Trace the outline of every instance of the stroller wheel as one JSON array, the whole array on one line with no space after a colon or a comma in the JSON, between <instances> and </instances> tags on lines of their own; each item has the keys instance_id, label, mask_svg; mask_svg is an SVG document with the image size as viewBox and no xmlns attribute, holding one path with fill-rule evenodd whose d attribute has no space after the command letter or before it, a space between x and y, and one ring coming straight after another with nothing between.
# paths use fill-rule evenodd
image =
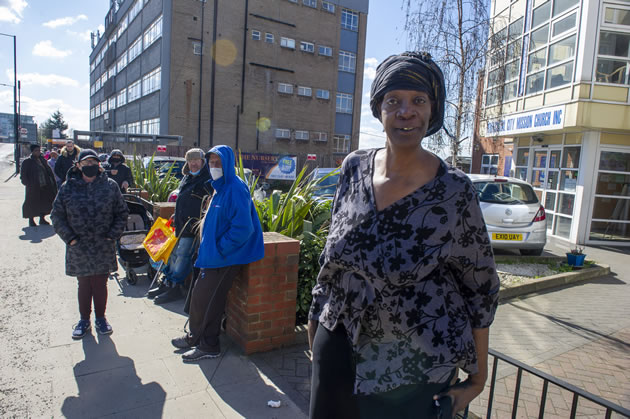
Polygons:
<instances>
[{"instance_id":1,"label":"stroller wheel","mask_svg":"<svg viewBox=\"0 0 630 419\"><path fill-rule=\"evenodd\" d=\"M137 275L133 269L129 269L127 272L127 280L128 284L133 285L135 285L136 284L138 279Z\"/></svg>"}]
</instances>

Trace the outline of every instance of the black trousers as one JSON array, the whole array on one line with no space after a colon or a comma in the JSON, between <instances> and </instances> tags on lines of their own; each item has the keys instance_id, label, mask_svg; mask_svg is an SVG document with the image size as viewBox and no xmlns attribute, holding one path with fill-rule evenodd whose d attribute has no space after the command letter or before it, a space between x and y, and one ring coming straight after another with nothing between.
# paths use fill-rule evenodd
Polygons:
<instances>
[{"instance_id":1,"label":"black trousers","mask_svg":"<svg viewBox=\"0 0 630 419\"><path fill-rule=\"evenodd\" d=\"M206 269L201 269L199 275L192 292L189 321L190 331L189 340L191 344L205 351L220 351L219 339L221 319L225 309L228 293L236 276L240 274L242 265L235 265L220 268Z\"/></svg>"},{"instance_id":2,"label":"black trousers","mask_svg":"<svg viewBox=\"0 0 630 419\"><path fill-rule=\"evenodd\" d=\"M388 392L368 395L353 395L355 370L351 346L344 327L340 325L332 332L319 325L313 343L313 354L310 411L310 419L327 419L412 418L432 419L436 417L438 411L434 406L433 395L439 393L448 387L450 380L442 384L405 385Z\"/></svg>"}]
</instances>

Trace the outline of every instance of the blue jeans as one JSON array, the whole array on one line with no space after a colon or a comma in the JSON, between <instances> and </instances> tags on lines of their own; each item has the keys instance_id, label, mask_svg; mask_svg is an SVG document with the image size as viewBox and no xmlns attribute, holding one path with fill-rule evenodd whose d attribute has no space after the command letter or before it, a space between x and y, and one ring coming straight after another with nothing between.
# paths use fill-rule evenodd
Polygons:
<instances>
[{"instance_id":1,"label":"blue jeans","mask_svg":"<svg viewBox=\"0 0 630 419\"><path fill-rule=\"evenodd\" d=\"M170 256L167 266L163 270L166 280L167 280L174 284L182 284L193 269L193 264L192 259L195 249L193 245L195 241L195 237L181 237L178 241Z\"/></svg>"}]
</instances>

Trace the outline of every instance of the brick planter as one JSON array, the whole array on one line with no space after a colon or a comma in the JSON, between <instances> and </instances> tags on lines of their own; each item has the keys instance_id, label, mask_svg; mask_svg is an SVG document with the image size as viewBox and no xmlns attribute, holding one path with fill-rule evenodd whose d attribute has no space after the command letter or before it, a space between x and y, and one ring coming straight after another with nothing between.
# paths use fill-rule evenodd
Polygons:
<instances>
[{"instance_id":1,"label":"brick planter","mask_svg":"<svg viewBox=\"0 0 630 419\"><path fill-rule=\"evenodd\" d=\"M245 354L266 351L290 345L294 342L295 336L296 304L299 256L299 241L289 238L278 233L264 233L265 257L260 261L246 266L239 277L234 282L228 297L226 312L228 317L227 326L227 334L244 349Z\"/></svg>"},{"instance_id":2,"label":"brick planter","mask_svg":"<svg viewBox=\"0 0 630 419\"><path fill-rule=\"evenodd\" d=\"M175 202L153 202L154 213L153 215L155 220L159 217L163 218L167 220L174 214L175 208Z\"/></svg>"}]
</instances>

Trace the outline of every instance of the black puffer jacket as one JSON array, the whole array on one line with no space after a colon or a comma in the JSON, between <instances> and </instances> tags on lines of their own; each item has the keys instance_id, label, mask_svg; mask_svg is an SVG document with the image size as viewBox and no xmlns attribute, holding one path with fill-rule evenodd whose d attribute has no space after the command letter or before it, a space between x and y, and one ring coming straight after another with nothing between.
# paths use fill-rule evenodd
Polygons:
<instances>
[{"instance_id":1,"label":"black puffer jacket","mask_svg":"<svg viewBox=\"0 0 630 419\"><path fill-rule=\"evenodd\" d=\"M211 195L215 191L209 183L210 177L207 165L204 165L199 174L195 176L191 175L186 164L182 170L185 175L180 184L179 193L177 198L174 219L174 224L177 237L193 237L198 231L197 227L201 214L201 208L203 200L206 196Z\"/></svg>"},{"instance_id":2,"label":"black puffer jacket","mask_svg":"<svg viewBox=\"0 0 630 419\"><path fill-rule=\"evenodd\" d=\"M63 148L56 162L54 171L56 175L60 178L62 182L66 181L67 172L71 169L78 158L81 148L75 145L73 149L72 153L68 153L66 147Z\"/></svg>"},{"instance_id":3,"label":"black puffer jacket","mask_svg":"<svg viewBox=\"0 0 630 419\"><path fill-rule=\"evenodd\" d=\"M130 187L134 187L134 182L132 172L130 168L125 164L125 160L124 156L120 150L113 150L108 160L108 165L103 165L109 178L114 180L119 186L122 191L122 184L126 181ZM117 158L123 161L117 165L112 164L112 159L116 159Z\"/></svg>"},{"instance_id":4,"label":"black puffer jacket","mask_svg":"<svg viewBox=\"0 0 630 419\"><path fill-rule=\"evenodd\" d=\"M54 202L51 217L55 231L67 245L66 250L66 274L70 276L84 276L109 273L117 270L115 242L122 234L126 225L128 214L128 208L115 181L109 179L104 172L99 173L94 181L90 183L85 182L79 169L75 168L69 171L67 180L60 189ZM78 243L72 246L68 244L74 240L78 239Z\"/></svg>"}]
</instances>

